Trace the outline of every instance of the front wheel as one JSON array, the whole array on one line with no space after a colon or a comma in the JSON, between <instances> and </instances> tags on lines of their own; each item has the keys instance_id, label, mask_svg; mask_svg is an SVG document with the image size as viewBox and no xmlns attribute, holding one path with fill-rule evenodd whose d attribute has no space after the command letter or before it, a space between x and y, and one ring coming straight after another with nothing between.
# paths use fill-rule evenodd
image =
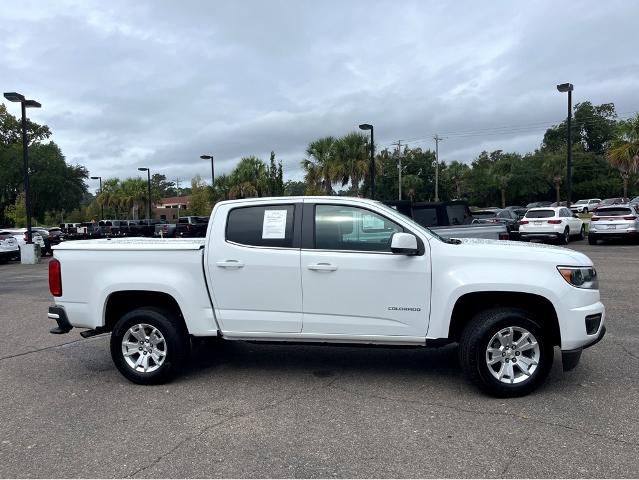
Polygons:
<instances>
[{"instance_id":1,"label":"front wheel","mask_svg":"<svg viewBox=\"0 0 639 480\"><path fill-rule=\"evenodd\" d=\"M579 237L578 235L579 240L584 240L585 236L585 225L582 224L580 231Z\"/></svg>"},{"instance_id":2,"label":"front wheel","mask_svg":"<svg viewBox=\"0 0 639 480\"><path fill-rule=\"evenodd\" d=\"M552 366L553 360L553 347L546 333L525 311L513 308L498 308L482 312L475 316L465 328L460 339L459 355L463 370L469 379L485 392L496 397L513 397L526 395L538 387L546 378Z\"/></svg>"},{"instance_id":3,"label":"front wheel","mask_svg":"<svg viewBox=\"0 0 639 480\"><path fill-rule=\"evenodd\" d=\"M151 307L144 307L130 311L119 320L112 331L110 346L111 354L114 363L122 375L132 382L140 384L159 384L164 383L171 379L179 372L186 362L190 349L190 340L188 334L175 314L164 310Z\"/></svg>"}]
</instances>

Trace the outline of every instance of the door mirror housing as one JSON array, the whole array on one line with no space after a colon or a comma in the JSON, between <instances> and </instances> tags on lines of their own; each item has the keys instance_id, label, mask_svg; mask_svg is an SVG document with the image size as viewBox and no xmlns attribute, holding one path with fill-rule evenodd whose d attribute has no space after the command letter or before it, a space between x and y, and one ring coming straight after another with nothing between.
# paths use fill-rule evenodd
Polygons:
<instances>
[{"instance_id":1,"label":"door mirror housing","mask_svg":"<svg viewBox=\"0 0 639 480\"><path fill-rule=\"evenodd\" d=\"M391 251L393 254L412 255L417 255L419 251L418 246L417 237L411 233L407 233L397 232L399 233L394 233L391 239Z\"/></svg>"}]
</instances>

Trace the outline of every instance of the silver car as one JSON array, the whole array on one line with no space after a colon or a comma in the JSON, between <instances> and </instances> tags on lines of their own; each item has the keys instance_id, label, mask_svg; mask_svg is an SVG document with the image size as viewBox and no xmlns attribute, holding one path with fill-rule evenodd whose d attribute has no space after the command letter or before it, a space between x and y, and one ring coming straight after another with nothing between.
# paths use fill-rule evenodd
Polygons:
<instances>
[{"instance_id":1,"label":"silver car","mask_svg":"<svg viewBox=\"0 0 639 480\"><path fill-rule=\"evenodd\" d=\"M591 219L588 237L589 244L596 245L599 240L617 239L639 240L639 205L623 204L599 207Z\"/></svg>"}]
</instances>

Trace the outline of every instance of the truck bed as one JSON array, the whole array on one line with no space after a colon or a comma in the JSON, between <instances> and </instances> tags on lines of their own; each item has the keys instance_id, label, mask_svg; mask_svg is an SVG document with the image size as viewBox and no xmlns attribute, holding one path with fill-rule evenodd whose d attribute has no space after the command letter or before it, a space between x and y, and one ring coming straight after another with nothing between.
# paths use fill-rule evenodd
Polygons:
<instances>
[{"instance_id":1,"label":"truck bed","mask_svg":"<svg viewBox=\"0 0 639 480\"><path fill-rule=\"evenodd\" d=\"M114 250L122 251L131 250L198 250L204 248L206 238L168 238L164 239L160 238L104 238L106 239L82 240L70 242L64 242L52 248L55 250L97 250L95 251Z\"/></svg>"}]
</instances>

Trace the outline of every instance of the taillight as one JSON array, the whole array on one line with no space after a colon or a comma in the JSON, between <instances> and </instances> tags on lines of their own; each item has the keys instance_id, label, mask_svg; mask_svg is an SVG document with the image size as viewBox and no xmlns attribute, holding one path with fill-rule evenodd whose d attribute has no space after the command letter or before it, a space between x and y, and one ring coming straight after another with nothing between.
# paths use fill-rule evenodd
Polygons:
<instances>
[{"instance_id":1,"label":"taillight","mask_svg":"<svg viewBox=\"0 0 639 480\"><path fill-rule=\"evenodd\" d=\"M628 220L633 221L637 219L637 217L635 216L624 216L623 218L624 220Z\"/></svg>"},{"instance_id":2,"label":"taillight","mask_svg":"<svg viewBox=\"0 0 639 480\"><path fill-rule=\"evenodd\" d=\"M563 222L560 220L548 220L548 223L551 224L560 224Z\"/></svg>"},{"instance_id":3,"label":"taillight","mask_svg":"<svg viewBox=\"0 0 639 480\"><path fill-rule=\"evenodd\" d=\"M24 241L27 242L28 242L28 233L25 232L24 237Z\"/></svg>"},{"instance_id":4,"label":"taillight","mask_svg":"<svg viewBox=\"0 0 639 480\"><path fill-rule=\"evenodd\" d=\"M595 216L591 217L591 222L597 221L601 219L598 217L593 217Z\"/></svg>"},{"instance_id":5,"label":"taillight","mask_svg":"<svg viewBox=\"0 0 639 480\"><path fill-rule=\"evenodd\" d=\"M49 263L49 281L50 293L54 296L61 296L62 294L61 272L61 268L60 263L57 259L53 258Z\"/></svg>"},{"instance_id":6,"label":"taillight","mask_svg":"<svg viewBox=\"0 0 639 480\"><path fill-rule=\"evenodd\" d=\"M528 224L531 223L527 220L523 220L519 223L524 224Z\"/></svg>"}]
</instances>

